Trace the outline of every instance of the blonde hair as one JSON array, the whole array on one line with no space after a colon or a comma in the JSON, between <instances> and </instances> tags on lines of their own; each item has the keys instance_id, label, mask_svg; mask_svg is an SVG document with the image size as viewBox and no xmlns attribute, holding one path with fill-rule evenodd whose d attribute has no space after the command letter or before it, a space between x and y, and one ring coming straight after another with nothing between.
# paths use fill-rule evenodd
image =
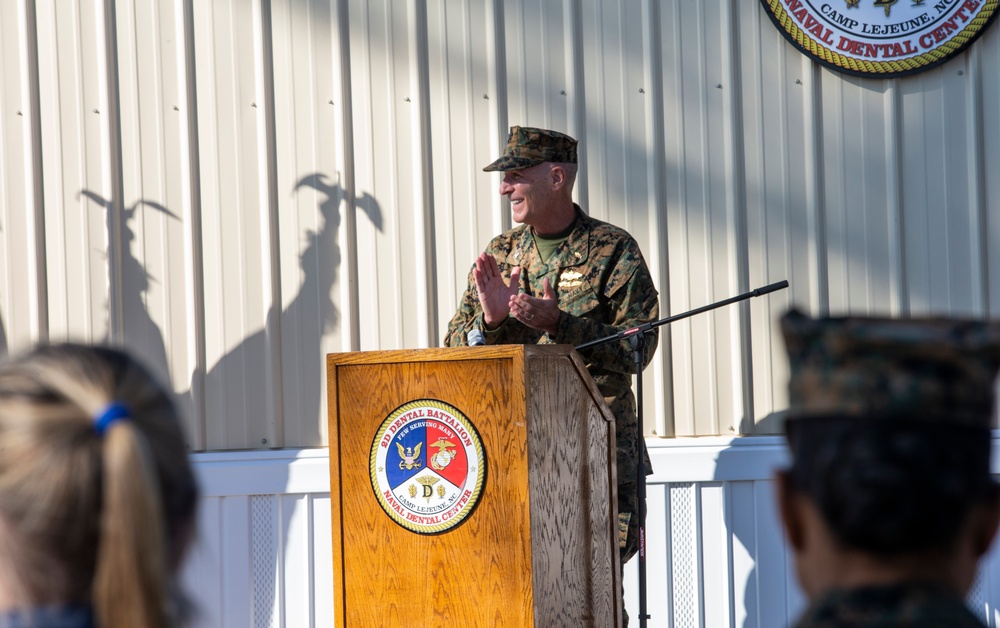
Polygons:
<instances>
[{"instance_id":1,"label":"blonde hair","mask_svg":"<svg viewBox=\"0 0 1000 628\"><path fill-rule=\"evenodd\" d=\"M98 625L104 628L146 627L165 628L176 624L177 606L170 594L173 578L194 528L197 489L175 407L169 395L139 363L125 353L111 348L67 344L43 346L0 367L0 550L3 554L5 583L17 588L13 594L18 607L92 603ZM124 405L129 414L100 430L94 424L103 409L114 402Z\"/></svg>"}]
</instances>

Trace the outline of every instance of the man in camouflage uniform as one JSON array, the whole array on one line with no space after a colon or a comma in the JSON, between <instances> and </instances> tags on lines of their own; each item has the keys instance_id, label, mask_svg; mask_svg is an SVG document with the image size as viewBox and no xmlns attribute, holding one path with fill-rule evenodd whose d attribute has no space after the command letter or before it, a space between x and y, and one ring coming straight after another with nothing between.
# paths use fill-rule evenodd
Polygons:
<instances>
[{"instance_id":1,"label":"man in camouflage uniform","mask_svg":"<svg viewBox=\"0 0 1000 628\"><path fill-rule=\"evenodd\" d=\"M1000 520L1000 493L990 474L990 430L994 409L994 386L1000 362L1000 324L969 320L848 318L812 319L792 310L781 322L790 361L789 408L786 432L792 456L791 467L777 476L779 509L788 539L794 551L798 580L811 602L796 628L890 627L983 627L981 608L978 619L962 601L974 582L978 562L988 550Z\"/></svg>"},{"instance_id":2,"label":"man in camouflage uniform","mask_svg":"<svg viewBox=\"0 0 1000 628\"><path fill-rule=\"evenodd\" d=\"M493 239L475 262L458 309L447 328L447 346L466 345L469 330L482 330L487 344L582 344L658 319L658 294L636 241L626 231L588 216L571 199L577 168L577 141L556 131L513 126L503 156L483 170L504 172L499 192L510 199L514 220L523 224ZM640 440L631 377L635 372L634 356L627 342L615 342L581 352L590 372L616 418L618 497L620 520L628 534L620 549L623 564L638 550L636 478L637 458L641 454L648 474L651 467L644 443ZM649 333L645 359L647 365L657 346L657 335Z\"/></svg>"}]
</instances>

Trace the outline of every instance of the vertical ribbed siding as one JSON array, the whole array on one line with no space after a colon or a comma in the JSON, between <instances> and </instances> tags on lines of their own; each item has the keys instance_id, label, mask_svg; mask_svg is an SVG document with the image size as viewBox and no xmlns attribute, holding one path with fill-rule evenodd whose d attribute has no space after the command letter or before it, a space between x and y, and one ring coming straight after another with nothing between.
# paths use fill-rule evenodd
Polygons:
<instances>
[{"instance_id":1,"label":"vertical ribbed siding","mask_svg":"<svg viewBox=\"0 0 1000 628\"><path fill-rule=\"evenodd\" d=\"M981 97L982 127L970 132L983 139L983 160L989 173L993 170L992 165L1000 162L1000 118L994 113L1000 110L1000 79L992 69L1000 66L1000 38L992 28L984 37L977 41L977 45L981 68L979 93ZM1000 210L1000 177L986 176L982 182L982 202L985 207L985 228L982 236L985 240L984 253L986 260L986 288L988 297L984 309L985 315L1000 316L1000 255L991 252L1000 251Z\"/></svg>"},{"instance_id":2,"label":"vertical ribbed siding","mask_svg":"<svg viewBox=\"0 0 1000 628\"><path fill-rule=\"evenodd\" d=\"M186 389L191 379L188 339L197 328L186 318L193 289L188 287L185 236L193 222L185 198L185 188L191 185L190 172L183 167L186 134L182 130L188 104L181 99L181 67L175 33L183 33L173 7L133 1L115 4L115 54L118 80L115 89L118 113L110 127L116 131L121 174L120 202L111 205L118 232L108 248L119 261L120 272L110 274L110 282L120 302L120 324L115 341L138 354L162 381L182 382ZM186 394L180 401L192 422L188 427L193 443L201 443L196 428L199 416Z\"/></svg>"},{"instance_id":3,"label":"vertical ribbed siding","mask_svg":"<svg viewBox=\"0 0 1000 628\"><path fill-rule=\"evenodd\" d=\"M336 238L341 269L336 279L340 285L338 302L339 308L335 307L330 324L333 329L340 328L340 351L354 351L360 349L359 283L357 222L356 218L359 209L366 211L372 221L381 224L381 215L374 212L375 206L372 199L359 192L356 186L356 163L354 133L351 123L354 109L352 88L350 22L348 15L348 0L336 0L331 7L332 24L330 34L333 77L333 105L336 109L332 122L336 157L343 170L342 189L345 199L341 206L342 227ZM321 399L321 406L326 403Z\"/></svg>"},{"instance_id":4,"label":"vertical ribbed siding","mask_svg":"<svg viewBox=\"0 0 1000 628\"><path fill-rule=\"evenodd\" d=\"M988 207L986 201L986 183L988 175L987 165L985 161L985 138L977 132L984 127L983 96L983 69L979 47L974 47L968 51L968 69L969 77L966 94L966 135L970 138L969 153L970 166L967 170L967 186L969 191L970 229L969 237L970 243L969 251L972 265L972 276L970 280L971 293L969 305L972 312L982 315L986 310L989 301L988 268Z\"/></svg>"},{"instance_id":5,"label":"vertical ribbed siding","mask_svg":"<svg viewBox=\"0 0 1000 628\"><path fill-rule=\"evenodd\" d=\"M720 16L723 46L721 65L725 84L732 86L723 92L723 110L727 123L724 127L724 143L726 147L725 173L727 197L726 204L727 222L730 226L727 235L727 248L732 252L727 289L733 294L742 294L751 289L747 238L740 236L747 232L747 219L745 185L742 169L746 159L743 150L743 119L741 98L742 82L739 70L740 41L737 26L737 5L734 0L722 5ZM734 311L729 323L730 350L737 354L731 365L732 378L728 393L731 397L731 409L720 416L716 425L717 433L742 433L752 427L752 417L754 382L751 357L753 353L751 303L742 303Z\"/></svg>"},{"instance_id":6,"label":"vertical ribbed siding","mask_svg":"<svg viewBox=\"0 0 1000 628\"><path fill-rule=\"evenodd\" d=\"M101 77L101 63L105 42L100 38L98 26L105 19L97 2L85 1L57 7L53 1L35 2L39 105L30 115L39 120L41 131L42 202L48 210L44 213L45 259L49 335L54 339L69 337L89 341L110 340L110 320L107 251L109 228L115 219L109 210L113 192L107 187L113 165L105 161L104 138L109 124L101 121L102 90L107 86Z\"/></svg>"},{"instance_id":7,"label":"vertical ribbed siding","mask_svg":"<svg viewBox=\"0 0 1000 628\"><path fill-rule=\"evenodd\" d=\"M434 221L433 186L433 156L430 139L432 135L430 105L428 22L427 8L425 0L410 0L408 4L407 25L410 35L410 79L413 89L411 124L412 147L411 158L414 171L414 189L412 194L414 255L415 267L409 266L414 273L416 334L417 347L438 346L437 312L434 294L435 277L433 225ZM405 266L399 270L404 273Z\"/></svg>"},{"instance_id":8,"label":"vertical ribbed siding","mask_svg":"<svg viewBox=\"0 0 1000 628\"><path fill-rule=\"evenodd\" d=\"M661 348L646 376L646 426L660 435L772 432L772 413L784 408L787 367L773 321L792 303L813 312L992 314L999 296L1000 184L988 172L1000 155L1000 75L1000 33L993 27L958 59L902 80L853 79L819 67L789 46L755 3L726 0L627 3L609 0L429 2L382 0L74 0L20 0L0 6L0 316L2 344L19 349L46 338L112 342L130 347L173 385L189 418L193 449L321 445L326 441L324 353L332 351L426 347L439 344L475 256L511 219L494 175L480 170L501 152L509 124L549 125L581 139L581 174L575 196L589 213L628 228L639 241L660 288L662 314L678 314L781 279L789 279L792 289L663 327Z\"/></svg>"},{"instance_id":9,"label":"vertical ribbed siding","mask_svg":"<svg viewBox=\"0 0 1000 628\"><path fill-rule=\"evenodd\" d=\"M494 177L482 172L481 167L490 162L499 142L507 136L492 133L501 88L486 69L493 67L488 20L494 8L487 3L457 3L442 0L427 4L429 102L428 109L430 125L429 146L434 165L430 169L433 188L433 220L436 322L432 326L439 344L459 296L465 288L467 275L475 257L495 233L494 227L499 225L500 201L496 191Z\"/></svg>"},{"instance_id":10,"label":"vertical ribbed siding","mask_svg":"<svg viewBox=\"0 0 1000 628\"><path fill-rule=\"evenodd\" d=\"M122 144L121 111L119 96L119 85L116 13L115 0L101 0L94 6L97 59L99 121L101 154L100 159L101 181L107 215L107 239L106 246L108 282L108 309L109 315L107 340L116 345L125 345L124 276L125 264L122 258L124 229L123 224L125 210L123 202ZM88 29L84 22L82 30Z\"/></svg>"},{"instance_id":11,"label":"vertical ribbed siding","mask_svg":"<svg viewBox=\"0 0 1000 628\"><path fill-rule=\"evenodd\" d=\"M505 144L505 132L508 128L510 95L506 80L508 64L506 49L507 25L504 13L504 0L485 0L487 11L485 22L488 47L487 59L488 65L486 72L489 79L490 90L484 92L484 98L491 99L490 114L490 123L487 135L490 155L499 155ZM510 213L499 195L494 194L490 206L490 234L497 234L511 226ZM500 181L500 175L494 174L489 177L494 182ZM488 155L486 164L490 163Z\"/></svg>"},{"instance_id":12,"label":"vertical ribbed siding","mask_svg":"<svg viewBox=\"0 0 1000 628\"><path fill-rule=\"evenodd\" d=\"M884 247L888 254L887 273L889 277L889 312L895 316L904 316L910 313L909 302L909 287L905 270L906 243L904 205L902 156L902 119L898 80L887 80L883 103L885 176L888 186L886 204L888 228ZM869 310L880 305L878 298L859 300L855 305ZM868 207L866 202L866 210L872 210L872 215L878 216L877 206ZM872 244L873 249L881 248L877 242ZM852 239L857 239L858 233L851 233ZM859 275L863 272L863 267L856 270Z\"/></svg>"},{"instance_id":13,"label":"vertical ribbed siding","mask_svg":"<svg viewBox=\"0 0 1000 628\"><path fill-rule=\"evenodd\" d=\"M37 28L33 1L25 0L17 3L5 3L0 9L0 84L4 85L0 99L0 233L0 351L19 350L34 342L46 339L48 334L44 225L44 201L42 185L41 132L39 117Z\"/></svg>"},{"instance_id":14,"label":"vertical ribbed siding","mask_svg":"<svg viewBox=\"0 0 1000 628\"><path fill-rule=\"evenodd\" d=\"M332 294L340 280L343 257L338 240L345 216L348 197L338 144L338 118L343 108L334 52L337 41L334 3L303 4L295 0L272 1L274 81L277 223L281 294L276 305L280 313L283 421L285 442L323 442L325 431L325 413L319 399L325 395L325 380L321 366L324 351L342 350L333 325L338 315Z\"/></svg>"},{"instance_id":15,"label":"vertical ribbed siding","mask_svg":"<svg viewBox=\"0 0 1000 628\"><path fill-rule=\"evenodd\" d=\"M258 94L256 67L262 51L255 47L253 5L233 0L194 4L197 111L201 198L207 365L205 388L206 447L210 449L229 447L259 447L268 445L268 424L274 420L269 410L267 361L268 302L263 291L271 282L263 273L273 251L260 228L267 223L267 199L261 197L261 160L266 148L258 126Z\"/></svg>"},{"instance_id":16,"label":"vertical ribbed siding","mask_svg":"<svg viewBox=\"0 0 1000 628\"><path fill-rule=\"evenodd\" d=\"M254 56L256 87L255 102L258 143L257 178L261 202L260 206L261 260L261 313L264 318L264 336L263 359L265 406L265 432L268 436L261 442L271 447L284 446L284 417L282 399L282 385L283 375L281 358L282 340L280 319L281 313L281 268L278 237L277 161L275 131L275 104L274 59L272 47L273 24L270 0L255 0L253 4Z\"/></svg>"},{"instance_id":17,"label":"vertical ribbed siding","mask_svg":"<svg viewBox=\"0 0 1000 628\"><path fill-rule=\"evenodd\" d=\"M176 365L190 374L190 385L187 393L183 398L183 407L188 420L188 433L193 451L202 451L207 447L205 390L207 366L206 362L204 264L202 241L202 206L198 135L196 61L194 55L194 19L193 0L179 0L174 7L177 101L179 152L178 170L181 182L180 204L183 227L182 243L184 308L174 320L183 320L187 330L183 347L179 341L174 343L175 350L184 350L187 358Z\"/></svg>"},{"instance_id":18,"label":"vertical ribbed siding","mask_svg":"<svg viewBox=\"0 0 1000 628\"><path fill-rule=\"evenodd\" d=\"M21 80L21 117L25 118L24 155L25 179L25 197L21 207L25 212L28 223L25 240L28 246L26 259L29 266L27 295L29 338L34 341L46 341L49 332L47 286L45 258L43 171L41 157L41 133L39 91L37 24L34 5L30 0L23 0L19 5Z\"/></svg>"},{"instance_id":19,"label":"vertical ribbed siding","mask_svg":"<svg viewBox=\"0 0 1000 628\"><path fill-rule=\"evenodd\" d=\"M658 0L648 0L642 5L643 23L642 37L645 72L643 83L648 103L645 114L645 122L649 131L649 140L646 145L646 171L649 208L648 243L644 253L651 272L658 280L660 315L666 317L672 314L668 297L671 288L668 267L669 252L666 209L667 205L666 162L664 107L666 78L664 71L663 49L666 44L661 41L660 30L661 9ZM672 355L672 331L668 326L659 328L659 357L644 374L644 402L651 410L644 412L647 417L652 416L652 425L646 422L652 434L663 436L674 436L674 410L671 361L662 357Z\"/></svg>"}]
</instances>

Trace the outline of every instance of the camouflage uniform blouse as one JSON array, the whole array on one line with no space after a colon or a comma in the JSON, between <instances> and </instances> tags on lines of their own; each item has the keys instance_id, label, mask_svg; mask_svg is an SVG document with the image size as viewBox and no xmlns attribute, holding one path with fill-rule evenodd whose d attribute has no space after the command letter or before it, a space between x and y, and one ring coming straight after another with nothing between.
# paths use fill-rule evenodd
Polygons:
<instances>
[{"instance_id":1,"label":"camouflage uniform blouse","mask_svg":"<svg viewBox=\"0 0 1000 628\"><path fill-rule=\"evenodd\" d=\"M930 585L915 583L865 587L844 591L836 591L826 594L810 607L795 625L796 628L985 628L985 624L974 616L957 595Z\"/></svg>"},{"instance_id":2,"label":"camouflage uniform blouse","mask_svg":"<svg viewBox=\"0 0 1000 628\"><path fill-rule=\"evenodd\" d=\"M468 279L468 286L449 325L445 342L447 346L467 345L467 332L474 328L483 329L487 344L581 344L658 319L658 295L637 243L626 231L588 216L577 206L577 221L571 233L545 263L541 260L529 227L521 225L493 239L485 250L495 257L505 281L509 283L511 269L521 266L521 290L537 297L543 297L542 279L548 276L562 311L556 336L528 327L510 316L498 329L490 331L483 326L482 312L471 270ZM585 350L580 354L616 419L618 485L634 483L638 426L630 376L635 372L634 357L627 341L620 341ZM649 335L644 364L649 363L657 345L656 333ZM648 474L651 466L643 443L643 458Z\"/></svg>"}]
</instances>

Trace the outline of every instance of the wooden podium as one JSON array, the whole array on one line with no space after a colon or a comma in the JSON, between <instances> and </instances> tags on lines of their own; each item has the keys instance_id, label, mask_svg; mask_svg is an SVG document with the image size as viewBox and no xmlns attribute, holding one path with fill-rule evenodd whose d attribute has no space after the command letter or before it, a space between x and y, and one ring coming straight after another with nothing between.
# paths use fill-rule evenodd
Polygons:
<instances>
[{"instance_id":1,"label":"wooden podium","mask_svg":"<svg viewBox=\"0 0 1000 628\"><path fill-rule=\"evenodd\" d=\"M619 626L621 622L620 572L617 542L614 419L576 352L569 346L508 345L502 346L329 354L327 358L335 626L342 627L441 626L482 627ZM423 448L410 442L387 442L406 431L404 420L415 411L386 422L417 399L455 409L469 421L481 440L485 471L477 503L455 527L431 533L412 531L390 492L379 488L377 476L411 474L407 489L422 512L425 499L428 512L444 492L432 471L455 459L456 450L443 448L463 438L440 439ZM469 448L469 469L479 469ZM434 522L450 513L442 511L426 520ZM398 500L406 502L408 496L400 487Z\"/></svg>"}]
</instances>

